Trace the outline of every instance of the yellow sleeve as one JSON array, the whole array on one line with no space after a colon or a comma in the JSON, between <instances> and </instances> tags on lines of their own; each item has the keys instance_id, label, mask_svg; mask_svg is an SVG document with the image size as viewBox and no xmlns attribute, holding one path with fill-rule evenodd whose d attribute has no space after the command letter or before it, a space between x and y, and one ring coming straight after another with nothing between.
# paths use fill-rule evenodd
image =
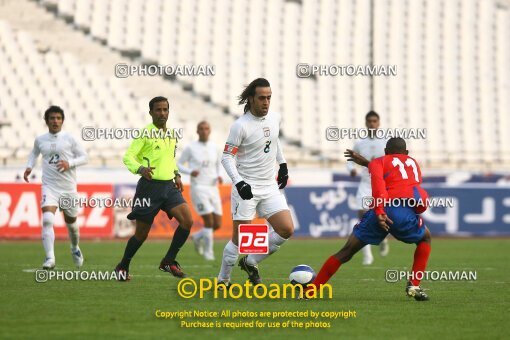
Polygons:
<instances>
[{"instance_id":1,"label":"yellow sleeve","mask_svg":"<svg viewBox=\"0 0 510 340\"><path fill-rule=\"evenodd\" d=\"M145 138L137 138L132 141L130 145L123 158L123 162L131 173L136 174L138 170L143 164L139 163L137 157L139 153L143 147L145 142Z\"/></svg>"}]
</instances>

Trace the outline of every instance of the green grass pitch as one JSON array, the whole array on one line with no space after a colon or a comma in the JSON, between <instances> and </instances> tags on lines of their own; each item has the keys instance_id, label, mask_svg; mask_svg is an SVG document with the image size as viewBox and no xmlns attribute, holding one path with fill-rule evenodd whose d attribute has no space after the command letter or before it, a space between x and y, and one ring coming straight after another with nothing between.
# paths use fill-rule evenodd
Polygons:
<instances>
[{"instance_id":1,"label":"green grass pitch","mask_svg":"<svg viewBox=\"0 0 510 340\"><path fill-rule=\"evenodd\" d=\"M409 269L415 247L390 240L390 254L384 258L380 257L377 248L373 248L375 261L372 266L361 266L361 253L341 267L332 280L334 297L330 300L285 300L213 299L210 293L203 299L184 299L178 296L176 290L178 280L158 270L159 261L167 249L169 242L148 240L138 252L131 265L132 281L125 283L110 281L54 281L36 284L34 270L44 261L41 242L0 242L0 281L2 296L0 300L0 338L112 338L158 338L185 339L213 337L217 339L280 339L284 337L333 339L348 338L423 339L430 338L483 339L510 339L509 313L510 303L509 239L475 239L463 240L437 239L433 241L428 270L474 270L478 273L476 282L423 281L422 286L426 288L431 300L427 302L417 302L404 295L405 282L385 283L385 270L390 269ZM170 311L194 310L217 311L225 310L238 311L338 311L347 310L356 311L356 318L329 320L331 328L323 329L216 329L198 329L180 328L180 320L155 318L155 310ZM344 240L295 240L288 242L275 254L260 265L261 275L265 283L286 283L290 269L297 264L308 264L318 271L325 259L343 244ZM112 270L120 258L125 245L124 241L84 242L80 245L85 256L84 270ZM186 272L193 278L215 278L219 268L224 241L217 241L215 245L216 261L208 263L195 253L191 241L186 244L178 258ZM61 241L56 243L57 270L74 270L67 242ZM246 275L236 267L233 271L233 282L244 282Z\"/></svg>"}]
</instances>

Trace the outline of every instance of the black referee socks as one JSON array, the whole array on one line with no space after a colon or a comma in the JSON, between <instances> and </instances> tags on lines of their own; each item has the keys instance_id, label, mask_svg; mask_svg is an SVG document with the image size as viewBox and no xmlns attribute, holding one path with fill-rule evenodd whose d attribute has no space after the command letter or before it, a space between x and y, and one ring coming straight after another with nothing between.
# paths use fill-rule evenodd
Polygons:
<instances>
[{"instance_id":1,"label":"black referee socks","mask_svg":"<svg viewBox=\"0 0 510 340\"><path fill-rule=\"evenodd\" d=\"M175 232L169 249L166 255L165 256L165 260L170 261L174 261L179 251L186 241L190 233L190 230L187 230L183 228L179 225Z\"/></svg>"},{"instance_id":2,"label":"black referee socks","mask_svg":"<svg viewBox=\"0 0 510 340\"><path fill-rule=\"evenodd\" d=\"M131 260L134 256L143 243L144 242L139 240L133 235L128 241L125 250L124 255L122 259L120 264L122 268L129 268L129 265Z\"/></svg>"}]
</instances>

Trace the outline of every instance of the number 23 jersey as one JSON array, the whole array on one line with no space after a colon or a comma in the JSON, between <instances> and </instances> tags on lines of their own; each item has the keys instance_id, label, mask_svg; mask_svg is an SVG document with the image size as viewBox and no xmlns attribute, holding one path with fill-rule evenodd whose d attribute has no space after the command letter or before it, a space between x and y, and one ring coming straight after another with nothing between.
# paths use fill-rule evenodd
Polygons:
<instances>
[{"instance_id":1,"label":"number 23 jersey","mask_svg":"<svg viewBox=\"0 0 510 340\"><path fill-rule=\"evenodd\" d=\"M76 166L87 163L87 156L84 150L71 134L62 131L55 134L47 133L37 137L34 142L34 146L28 161L27 168L34 168L39 154L42 154L42 185L61 192L72 192L76 191L77 184L76 177ZM69 162L69 169L63 172L58 172L57 163L62 160Z\"/></svg>"}]
</instances>

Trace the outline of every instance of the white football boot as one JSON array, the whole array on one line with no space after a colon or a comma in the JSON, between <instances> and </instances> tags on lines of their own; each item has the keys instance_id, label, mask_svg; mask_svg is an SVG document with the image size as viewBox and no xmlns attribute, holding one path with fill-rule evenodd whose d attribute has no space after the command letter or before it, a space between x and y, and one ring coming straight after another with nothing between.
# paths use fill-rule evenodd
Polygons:
<instances>
[{"instance_id":1,"label":"white football boot","mask_svg":"<svg viewBox=\"0 0 510 340\"><path fill-rule=\"evenodd\" d=\"M214 253L206 252L205 251L204 256L205 260L209 261L213 261L215 260Z\"/></svg>"},{"instance_id":2,"label":"white football boot","mask_svg":"<svg viewBox=\"0 0 510 340\"><path fill-rule=\"evenodd\" d=\"M42 266L44 270L50 270L54 269L55 265L55 258L46 258Z\"/></svg>"},{"instance_id":3,"label":"white football boot","mask_svg":"<svg viewBox=\"0 0 510 340\"><path fill-rule=\"evenodd\" d=\"M196 235L195 233L192 237L193 242L196 250L198 254L203 256L204 254L204 247L201 236L200 238L195 236Z\"/></svg>"},{"instance_id":4,"label":"white football boot","mask_svg":"<svg viewBox=\"0 0 510 340\"><path fill-rule=\"evenodd\" d=\"M77 247L75 251L71 250L71 252L74 264L79 268L83 265L84 259L83 255L79 247Z\"/></svg>"},{"instance_id":5,"label":"white football boot","mask_svg":"<svg viewBox=\"0 0 510 340\"><path fill-rule=\"evenodd\" d=\"M385 238L380 244L380 255L383 256L383 257L388 255L389 251L389 243L387 238Z\"/></svg>"}]
</instances>

